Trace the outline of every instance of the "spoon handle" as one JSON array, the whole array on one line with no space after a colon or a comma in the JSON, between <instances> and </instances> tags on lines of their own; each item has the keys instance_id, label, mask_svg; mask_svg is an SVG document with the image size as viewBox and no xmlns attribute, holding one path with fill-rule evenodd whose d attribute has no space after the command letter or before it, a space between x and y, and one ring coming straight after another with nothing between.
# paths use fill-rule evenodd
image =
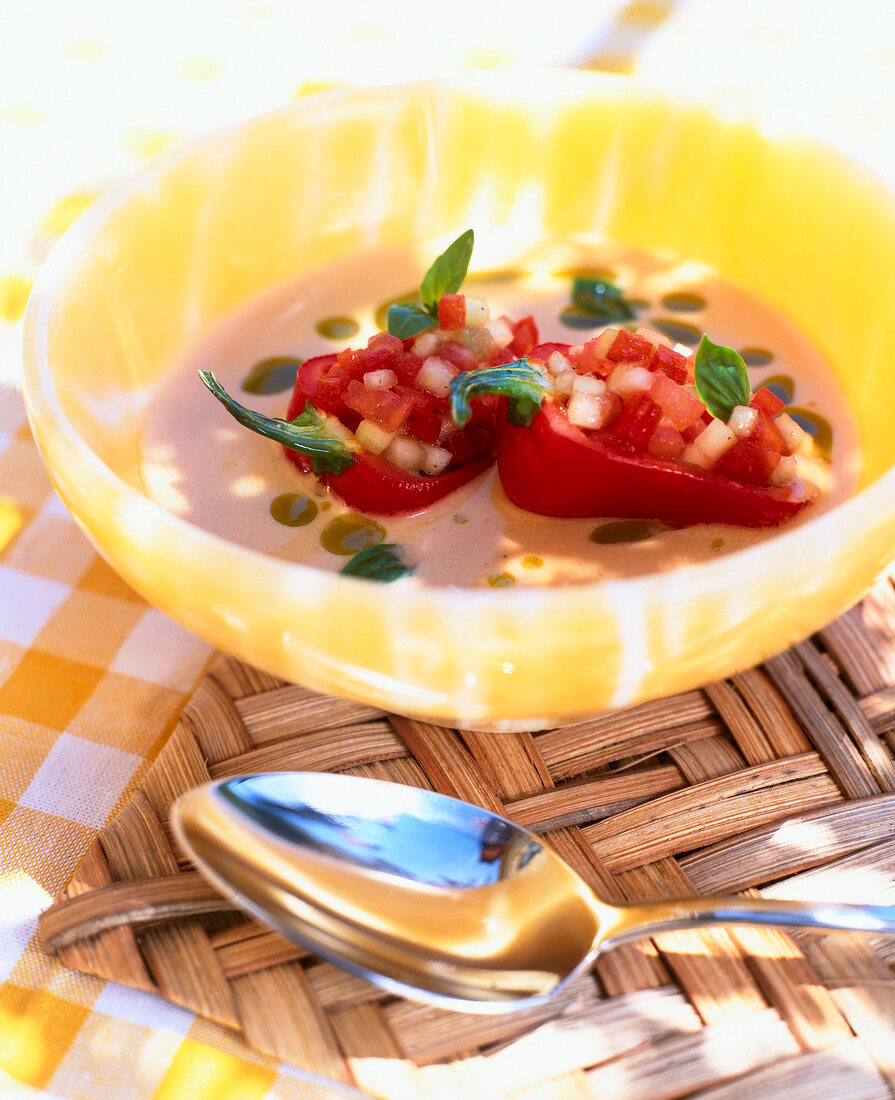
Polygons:
<instances>
[{"instance_id":1,"label":"spoon handle","mask_svg":"<svg viewBox=\"0 0 895 1100\"><path fill-rule=\"evenodd\" d=\"M667 931L712 925L745 924L763 926L809 928L884 933L895 933L895 906L863 905L752 898L733 896L673 899L617 906L617 917L605 923L600 948L604 949L622 942Z\"/></svg>"}]
</instances>

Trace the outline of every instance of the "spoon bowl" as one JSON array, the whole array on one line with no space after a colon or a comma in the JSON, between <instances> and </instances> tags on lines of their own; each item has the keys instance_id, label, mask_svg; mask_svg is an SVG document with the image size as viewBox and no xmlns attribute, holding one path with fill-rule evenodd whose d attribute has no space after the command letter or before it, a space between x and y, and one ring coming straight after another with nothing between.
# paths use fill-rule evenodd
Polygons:
<instances>
[{"instance_id":1,"label":"spoon bowl","mask_svg":"<svg viewBox=\"0 0 895 1100\"><path fill-rule=\"evenodd\" d=\"M601 953L630 940L673 929L732 923L895 932L895 907L806 903L735 897L682 898L618 905L599 898L574 870L530 832L489 811L449 797L405 785L334 774L282 772L238 777L207 784L183 795L172 809L172 826L183 849L212 884L244 911L320 956L397 994L463 1011L502 1012L529 1008L555 997Z\"/></svg>"}]
</instances>

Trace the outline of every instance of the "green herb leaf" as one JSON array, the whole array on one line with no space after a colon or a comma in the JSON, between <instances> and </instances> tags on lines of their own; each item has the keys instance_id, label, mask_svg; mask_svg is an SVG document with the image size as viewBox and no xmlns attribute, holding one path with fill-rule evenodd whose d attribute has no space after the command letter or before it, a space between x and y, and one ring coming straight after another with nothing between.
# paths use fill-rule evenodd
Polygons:
<instances>
[{"instance_id":1,"label":"green herb leaf","mask_svg":"<svg viewBox=\"0 0 895 1100\"><path fill-rule=\"evenodd\" d=\"M545 375L525 357L509 364L475 369L461 372L451 380L451 413L456 424L462 428L469 420L472 414L470 403L472 398L485 394L508 396L508 420L515 425L529 427L540 408L545 395L552 387Z\"/></svg>"},{"instance_id":2,"label":"green herb leaf","mask_svg":"<svg viewBox=\"0 0 895 1100\"><path fill-rule=\"evenodd\" d=\"M354 555L340 571L342 575L356 576L382 582L390 582L412 573L414 569L403 560L403 548L396 544L380 543L381 544L366 547Z\"/></svg>"},{"instance_id":3,"label":"green herb leaf","mask_svg":"<svg viewBox=\"0 0 895 1100\"><path fill-rule=\"evenodd\" d=\"M420 286L420 296L423 307L430 315L437 317L438 302L443 294L458 292L466 276L474 244L474 231L470 229L462 234L435 260L425 275Z\"/></svg>"},{"instance_id":4,"label":"green herb leaf","mask_svg":"<svg viewBox=\"0 0 895 1100\"><path fill-rule=\"evenodd\" d=\"M269 417L246 408L234 399L226 392L212 372L200 370L199 377L209 390L239 423L260 435L277 442L308 457L315 475L326 473L339 475L356 462L345 441L337 438L328 431L325 419L308 402L303 412L292 421Z\"/></svg>"},{"instance_id":5,"label":"green herb leaf","mask_svg":"<svg viewBox=\"0 0 895 1100\"><path fill-rule=\"evenodd\" d=\"M610 281L592 277L577 277L573 278L572 301L577 308L600 323L606 323L636 318L636 312L619 287Z\"/></svg>"},{"instance_id":6,"label":"green herb leaf","mask_svg":"<svg viewBox=\"0 0 895 1100\"><path fill-rule=\"evenodd\" d=\"M457 293L465 279L474 243L474 233L471 228L457 238L433 263L426 273L420 286L420 302L401 302L389 306L387 318L388 333L402 339L410 338L438 325L438 301L444 293Z\"/></svg>"},{"instance_id":7,"label":"green herb leaf","mask_svg":"<svg viewBox=\"0 0 895 1100\"><path fill-rule=\"evenodd\" d=\"M388 333L403 340L418 334L437 325L437 320L415 303L400 303L395 305L391 305L388 310Z\"/></svg>"},{"instance_id":8,"label":"green herb leaf","mask_svg":"<svg viewBox=\"0 0 895 1100\"><path fill-rule=\"evenodd\" d=\"M703 334L695 356L695 381L698 394L712 416L727 422L736 405L748 405L751 397L751 387L747 369L741 356L731 348L714 344L707 335Z\"/></svg>"}]
</instances>

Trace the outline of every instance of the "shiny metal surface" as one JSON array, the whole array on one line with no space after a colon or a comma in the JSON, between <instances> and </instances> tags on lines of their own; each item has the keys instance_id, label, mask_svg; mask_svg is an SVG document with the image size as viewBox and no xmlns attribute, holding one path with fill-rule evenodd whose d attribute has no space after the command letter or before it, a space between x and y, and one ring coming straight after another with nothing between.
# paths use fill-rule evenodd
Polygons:
<instances>
[{"instance_id":1,"label":"shiny metal surface","mask_svg":"<svg viewBox=\"0 0 895 1100\"><path fill-rule=\"evenodd\" d=\"M330 961L405 996L465 1011L502 1012L527 1008L555 996L600 953L623 942L673 929L734 923L895 933L895 907L804 903L734 897L708 897L616 905L598 899L577 874L531 833L481 808L410 786L324 773L271 773L213 782L183 795L173 808L172 824L183 849L223 894L261 921Z\"/></svg>"}]
</instances>

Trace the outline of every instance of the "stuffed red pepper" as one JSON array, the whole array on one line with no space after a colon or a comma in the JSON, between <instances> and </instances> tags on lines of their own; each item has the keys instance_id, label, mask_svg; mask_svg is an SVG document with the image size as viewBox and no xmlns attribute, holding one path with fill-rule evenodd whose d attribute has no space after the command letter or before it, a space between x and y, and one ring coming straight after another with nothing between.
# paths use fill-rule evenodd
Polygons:
<instances>
[{"instance_id":1,"label":"stuffed red pepper","mask_svg":"<svg viewBox=\"0 0 895 1100\"><path fill-rule=\"evenodd\" d=\"M419 300L390 308L388 331L371 336L366 347L308 359L298 369L295 386L284 419L270 418L246 409L226 393L211 372L201 372L202 381L241 424L284 445L287 456L301 471L312 473L348 505L364 513L393 515L423 510L480 474L495 461L497 396L485 393L473 400L468 420L460 427L451 418L450 396L452 380L461 373L512 361L532 349L538 334L530 317L514 323L505 318L491 319L486 302L458 293L467 269L473 242L473 231L467 231L436 260L421 283Z\"/></svg>"},{"instance_id":2,"label":"stuffed red pepper","mask_svg":"<svg viewBox=\"0 0 895 1100\"><path fill-rule=\"evenodd\" d=\"M463 392L496 392L500 372L525 374L529 381L524 412L510 395L509 417L500 429L497 470L508 497L521 508L546 516L646 518L680 526L713 522L753 527L774 527L793 517L817 496L815 487L801 477L797 455L810 438L783 410L783 402L766 388L751 394L745 366L738 354L704 337L695 355L673 347L659 332L607 329L584 345L546 344L535 347L525 359L503 369L476 372L455 382L457 422L464 423Z\"/></svg>"}]
</instances>

